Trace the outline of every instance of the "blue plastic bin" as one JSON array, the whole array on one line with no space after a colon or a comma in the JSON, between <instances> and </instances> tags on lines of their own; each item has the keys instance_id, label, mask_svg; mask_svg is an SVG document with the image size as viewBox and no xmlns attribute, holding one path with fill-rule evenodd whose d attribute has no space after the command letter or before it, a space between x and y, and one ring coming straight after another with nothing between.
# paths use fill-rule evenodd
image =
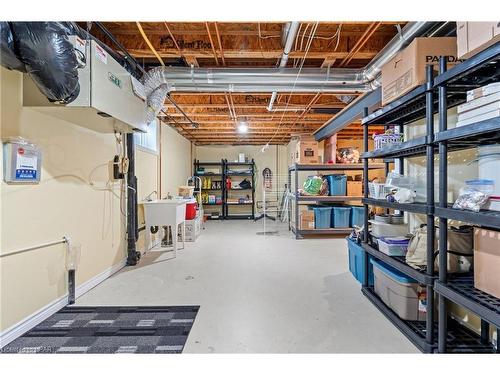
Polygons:
<instances>
[{"instance_id":1,"label":"blue plastic bin","mask_svg":"<svg viewBox=\"0 0 500 375\"><path fill-rule=\"evenodd\" d=\"M362 206L352 206L351 209L351 227L357 226L361 228L364 224L364 207Z\"/></svg>"},{"instance_id":2,"label":"blue plastic bin","mask_svg":"<svg viewBox=\"0 0 500 375\"><path fill-rule=\"evenodd\" d=\"M327 176L326 176L329 186L329 195L332 196L346 196L347 194L347 176L345 175L329 175Z\"/></svg>"},{"instance_id":3,"label":"blue plastic bin","mask_svg":"<svg viewBox=\"0 0 500 375\"><path fill-rule=\"evenodd\" d=\"M365 275L365 252L361 246L357 244L354 240L347 238L348 247L349 263L349 270L358 282L363 283ZM368 285L374 285L373 267L371 263L369 263L368 272ZM372 258L369 254L369 262Z\"/></svg>"},{"instance_id":4,"label":"blue plastic bin","mask_svg":"<svg viewBox=\"0 0 500 375\"><path fill-rule=\"evenodd\" d=\"M333 223L332 227L339 228L348 228L350 225L351 207L333 207L332 215L333 219Z\"/></svg>"},{"instance_id":5,"label":"blue plastic bin","mask_svg":"<svg viewBox=\"0 0 500 375\"><path fill-rule=\"evenodd\" d=\"M313 207L314 212L315 226L316 229L323 229L330 228L331 226L331 212L332 208L330 207Z\"/></svg>"}]
</instances>

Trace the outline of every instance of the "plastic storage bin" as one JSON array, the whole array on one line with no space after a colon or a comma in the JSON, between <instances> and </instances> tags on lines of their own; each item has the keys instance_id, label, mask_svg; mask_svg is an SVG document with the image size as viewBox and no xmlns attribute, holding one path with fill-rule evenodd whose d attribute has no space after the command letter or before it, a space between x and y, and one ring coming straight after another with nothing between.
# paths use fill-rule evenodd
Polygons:
<instances>
[{"instance_id":1,"label":"plastic storage bin","mask_svg":"<svg viewBox=\"0 0 500 375\"><path fill-rule=\"evenodd\" d=\"M365 273L365 252L361 246L357 244L353 239L347 238L348 247L349 263L349 270L356 280L363 284ZM373 271L373 267L371 263L369 263L368 272L368 284L372 286L374 282ZM369 254L369 260L373 258Z\"/></svg>"},{"instance_id":2,"label":"plastic storage bin","mask_svg":"<svg viewBox=\"0 0 500 375\"><path fill-rule=\"evenodd\" d=\"M378 242L379 251L387 255L392 256L405 256L408 249L409 239L402 237L394 237L392 238L379 238L377 242Z\"/></svg>"},{"instance_id":3,"label":"plastic storage bin","mask_svg":"<svg viewBox=\"0 0 500 375\"><path fill-rule=\"evenodd\" d=\"M358 227L363 227L364 223L364 207L362 206L352 206L351 209L351 222L350 226L353 227L357 226Z\"/></svg>"},{"instance_id":4,"label":"plastic storage bin","mask_svg":"<svg viewBox=\"0 0 500 375\"><path fill-rule=\"evenodd\" d=\"M332 196L346 196L347 194L347 176L345 175L329 175L327 176L326 176L329 186L329 195Z\"/></svg>"},{"instance_id":5,"label":"plastic storage bin","mask_svg":"<svg viewBox=\"0 0 500 375\"><path fill-rule=\"evenodd\" d=\"M351 207L333 207L332 214L332 227L339 228L348 228L350 225Z\"/></svg>"},{"instance_id":6,"label":"plastic storage bin","mask_svg":"<svg viewBox=\"0 0 500 375\"><path fill-rule=\"evenodd\" d=\"M314 212L315 228L316 229L326 229L331 227L331 221L332 213L331 215L332 208L330 207L313 207Z\"/></svg>"},{"instance_id":7,"label":"plastic storage bin","mask_svg":"<svg viewBox=\"0 0 500 375\"><path fill-rule=\"evenodd\" d=\"M426 313L425 311L426 303L425 299L419 299L418 283L413 279L408 277L402 273L387 265L381 262L371 259L373 267L374 279L374 288L375 292L382 300L390 308L401 318L405 320L417 320L422 321L426 319Z\"/></svg>"}]
</instances>

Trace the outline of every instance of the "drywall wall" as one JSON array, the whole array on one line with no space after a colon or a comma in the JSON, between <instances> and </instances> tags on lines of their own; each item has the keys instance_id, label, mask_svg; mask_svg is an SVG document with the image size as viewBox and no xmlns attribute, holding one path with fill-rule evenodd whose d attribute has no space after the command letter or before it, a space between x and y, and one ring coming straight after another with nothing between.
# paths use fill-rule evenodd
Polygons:
<instances>
[{"instance_id":1,"label":"drywall wall","mask_svg":"<svg viewBox=\"0 0 500 375\"><path fill-rule=\"evenodd\" d=\"M191 142L182 136L168 125L161 123L161 193L162 197L166 196L169 192L173 195L177 195L178 191L178 186L185 185L188 177L192 175L193 171L193 159L191 147Z\"/></svg>"},{"instance_id":2,"label":"drywall wall","mask_svg":"<svg viewBox=\"0 0 500 375\"><path fill-rule=\"evenodd\" d=\"M1 189L2 211L2 235L1 252L7 252L24 247L54 241L68 235L73 243L81 246L81 255L76 275L77 285L82 283L119 262L125 257L123 216L120 209L120 183L109 183L108 164L117 150L114 135L99 134L64 121L40 113L35 110L22 107L21 90L22 74L1 68L0 72L2 137L22 136L39 145L42 151L42 179L39 185L8 185L2 181ZM1 330L7 328L66 293L65 245L61 244L5 258L1 260Z\"/></svg>"},{"instance_id":3,"label":"drywall wall","mask_svg":"<svg viewBox=\"0 0 500 375\"><path fill-rule=\"evenodd\" d=\"M244 146L228 146L220 145L216 146L195 146L194 157L202 161L219 161L224 158L230 161L237 161L240 153L244 153L249 160L254 159L256 166L256 195L255 200L258 202L263 200L262 177L262 171L266 168L270 168L273 175L271 192L266 193L266 201L275 201L280 198L284 190L284 186L287 182L287 153L286 146L272 145L264 152L261 151L264 146L252 146L248 145ZM230 213L241 213L246 209L243 207L230 207ZM233 182L238 182L243 179L232 176ZM238 197L240 192L232 192L234 197ZM209 211L208 205L204 211Z\"/></svg>"},{"instance_id":4,"label":"drywall wall","mask_svg":"<svg viewBox=\"0 0 500 375\"><path fill-rule=\"evenodd\" d=\"M78 286L106 270L122 262L126 255L125 226L125 205L121 198L123 187L121 182L109 182L109 163L120 150L113 134L101 134L22 106L22 77L20 73L0 68L1 138L22 136L39 145L43 153L42 179L39 185L11 185L1 182L1 252L6 253L17 249L59 240L68 235L74 244L81 247L76 279ZM3 332L35 312L67 294L67 273L65 267L66 244L58 244L0 259L0 331ZM138 149L136 155L136 169L139 199L158 188L158 156ZM140 250L144 234L138 244Z\"/></svg>"}]
</instances>

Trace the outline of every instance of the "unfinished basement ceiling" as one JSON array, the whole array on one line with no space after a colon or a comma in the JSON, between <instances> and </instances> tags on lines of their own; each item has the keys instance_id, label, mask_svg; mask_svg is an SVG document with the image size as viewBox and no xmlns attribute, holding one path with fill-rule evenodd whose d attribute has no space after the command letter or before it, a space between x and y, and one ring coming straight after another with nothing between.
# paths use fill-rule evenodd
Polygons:
<instances>
[{"instance_id":1,"label":"unfinished basement ceiling","mask_svg":"<svg viewBox=\"0 0 500 375\"><path fill-rule=\"evenodd\" d=\"M171 97L179 106L199 126L196 130L170 102L165 103L166 110L161 119L172 126L187 138L199 145L212 144L287 144L292 133L312 133L348 104L348 99L356 98L356 93L282 93L278 94L271 113L267 109L272 93L234 93L172 92ZM283 53L283 36L287 23L245 23L205 22L189 23L141 22L142 28L166 66L221 67L248 67L277 68ZM407 22L353 22L339 23L321 22L315 27L315 22L301 22L288 59L287 67L329 68L363 68L398 33L397 25L403 27ZM104 24L133 56L147 68L159 66L159 62L141 35L136 22L110 22ZM353 124L339 132L339 138L347 139L363 137L360 124ZM113 48L114 44L94 27L90 32ZM238 121L248 121L248 133L240 134L237 130ZM381 130L376 128L370 128L371 132Z\"/></svg>"}]
</instances>

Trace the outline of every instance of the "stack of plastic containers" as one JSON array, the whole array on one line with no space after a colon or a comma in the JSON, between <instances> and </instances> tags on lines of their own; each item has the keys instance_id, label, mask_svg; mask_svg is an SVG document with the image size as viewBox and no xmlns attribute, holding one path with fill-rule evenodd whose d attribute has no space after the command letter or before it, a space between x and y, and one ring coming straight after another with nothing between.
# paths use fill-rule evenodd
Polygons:
<instances>
[{"instance_id":1,"label":"stack of plastic containers","mask_svg":"<svg viewBox=\"0 0 500 375\"><path fill-rule=\"evenodd\" d=\"M350 227L350 225L351 207L333 207L332 214L332 227L337 228L346 228Z\"/></svg>"}]
</instances>

